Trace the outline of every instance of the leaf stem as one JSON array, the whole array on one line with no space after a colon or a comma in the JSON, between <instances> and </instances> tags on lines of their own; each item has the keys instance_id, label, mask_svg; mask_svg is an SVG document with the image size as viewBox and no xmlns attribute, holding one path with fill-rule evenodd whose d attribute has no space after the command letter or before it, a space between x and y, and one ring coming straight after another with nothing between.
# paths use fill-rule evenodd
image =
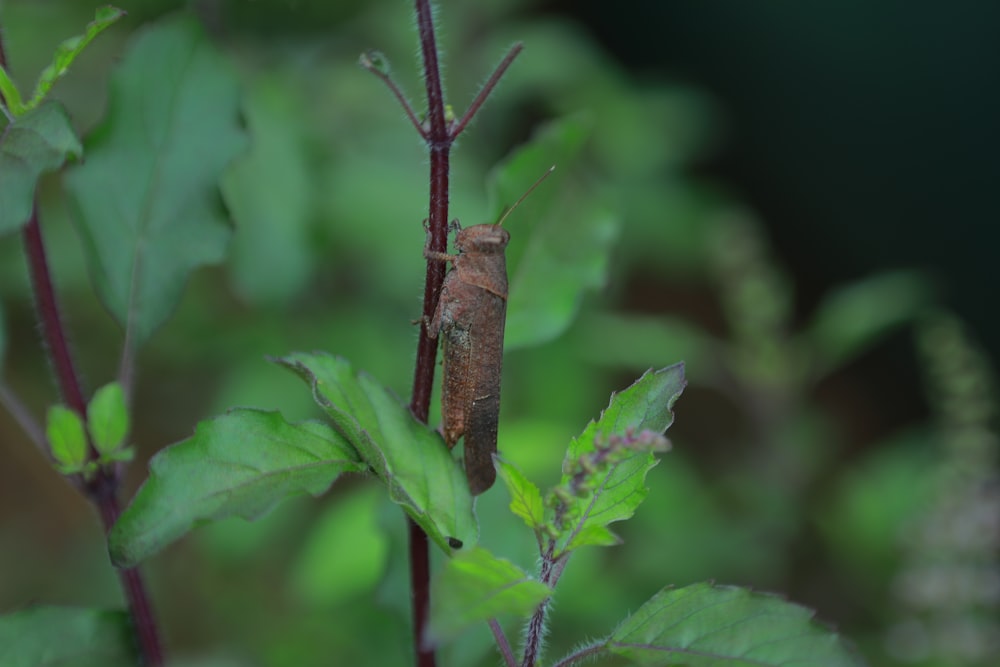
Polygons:
<instances>
[{"instance_id":1,"label":"leaf stem","mask_svg":"<svg viewBox=\"0 0 1000 667\"><path fill-rule=\"evenodd\" d=\"M4 384L0 382L0 403L18 424L32 442L45 456L49 458L49 452L46 446L46 436L41 426L34 418L26 406L22 403L11 389Z\"/></svg>"},{"instance_id":2,"label":"leaf stem","mask_svg":"<svg viewBox=\"0 0 1000 667\"><path fill-rule=\"evenodd\" d=\"M603 643L596 643L579 649L568 655L552 665L552 667L567 667L574 663L602 653L606 650Z\"/></svg>"},{"instance_id":3,"label":"leaf stem","mask_svg":"<svg viewBox=\"0 0 1000 667\"><path fill-rule=\"evenodd\" d=\"M497 85L500 79L523 48L523 43L516 43L511 48L479 91L462 117L454 126L451 133L452 140L457 138L468 125Z\"/></svg>"},{"instance_id":4,"label":"leaf stem","mask_svg":"<svg viewBox=\"0 0 1000 667\"><path fill-rule=\"evenodd\" d=\"M495 640L507 667L516 667L517 663L511 646L498 622L495 618L489 620L489 626L495 638Z\"/></svg>"}]
</instances>

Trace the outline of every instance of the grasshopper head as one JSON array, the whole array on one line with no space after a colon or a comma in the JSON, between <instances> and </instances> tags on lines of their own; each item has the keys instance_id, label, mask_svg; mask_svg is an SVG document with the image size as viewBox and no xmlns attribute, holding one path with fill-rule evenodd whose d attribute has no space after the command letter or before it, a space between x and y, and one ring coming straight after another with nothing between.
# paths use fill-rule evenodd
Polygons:
<instances>
[{"instance_id":1,"label":"grasshopper head","mask_svg":"<svg viewBox=\"0 0 1000 667\"><path fill-rule=\"evenodd\" d=\"M460 253L479 254L502 254L507 246L510 239L509 232L501 226L493 224L481 224L462 229L456 234L455 243Z\"/></svg>"}]
</instances>

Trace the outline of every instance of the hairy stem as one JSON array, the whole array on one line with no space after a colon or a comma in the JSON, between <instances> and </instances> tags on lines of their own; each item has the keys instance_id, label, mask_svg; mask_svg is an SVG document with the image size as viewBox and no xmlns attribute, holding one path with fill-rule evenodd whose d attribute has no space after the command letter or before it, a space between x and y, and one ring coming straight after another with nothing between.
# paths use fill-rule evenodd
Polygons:
<instances>
[{"instance_id":1,"label":"hairy stem","mask_svg":"<svg viewBox=\"0 0 1000 667\"><path fill-rule=\"evenodd\" d=\"M416 0L416 11L428 107L428 126L425 136L430 152L430 183L428 220L431 251L444 252L447 246L447 226L449 195L449 172L451 141L446 122L442 86L430 0ZM437 342L428 336L427 323L432 315L445 275L444 263L427 260L424 297L410 410L418 420L427 423L434 378L437 348ZM429 547L426 534L410 519L409 536L412 611L414 620L414 644L418 667L434 667L436 661L434 651L423 646L422 639L428 621L429 603Z\"/></svg>"},{"instance_id":2,"label":"hairy stem","mask_svg":"<svg viewBox=\"0 0 1000 667\"><path fill-rule=\"evenodd\" d=\"M604 653L606 649L602 644L594 644L579 649L555 663L551 667L567 667L572 664Z\"/></svg>"},{"instance_id":3,"label":"hairy stem","mask_svg":"<svg viewBox=\"0 0 1000 667\"><path fill-rule=\"evenodd\" d=\"M546 598L536 608L528 623L525 634L525 646L522 667L534 667L540 657L542 644L544 638L546 617L551 598ZM568 552L555 558L555 542L550 539L543 555L539 575L539 581L554 589L565 568L568 561Z\"/></svg>"}]
</instances>

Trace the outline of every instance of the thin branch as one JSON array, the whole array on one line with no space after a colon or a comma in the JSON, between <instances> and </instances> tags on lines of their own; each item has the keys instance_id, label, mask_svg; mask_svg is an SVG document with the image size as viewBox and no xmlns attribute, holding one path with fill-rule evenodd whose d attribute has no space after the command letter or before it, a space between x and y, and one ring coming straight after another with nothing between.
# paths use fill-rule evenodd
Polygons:
<instances>
[{"instance_id":1,"label":"thin branch","mask_svg":"<svg viewBox=\"0 0 1000 667\"><path fill-rule=\"evenodd\" d=\"M489 626L495 638L495 640L507 667L516 667L517 663L511 646L498 621L494 618L489 620Z\"/></svg>"},{"instance_id":2,"label":"thin branch","mask_svg":"<svg viewBox=\"0 0 1000 667\"><path fill-rule=\"evenodd\" d=\"M31 216L24 229L24 241L42 334L45 340L63 401L82 417L86 417L86 404L61 320L37 213L37 205L33 205ZM90 458L97 459L97 452L91 447Z\"/></svg>"},{"instance_id":3,"label":"thin branch","mask_svg":"<svg viewBox=\"0 0 1000 667\"><path fill-rule=\"evenodd\" d=\"M445 142L440 148L448 151L452 142L447 129L443 91L433 19L433 15L430 0L416 0L416 9L425 84L427 94L429 130L429 140L433 150L439 146L437 142Z\"/></svg>"},{"instance_id":4,"label":"thin branch","mask_svg":"<svg viewBox=\"0 0 1000 667\"><path fill-rule=\"evenodd\" d=\"M602 644L594 644L573 652L552 665L552 667L567 667L575 662L583 660L590 657L598 655L606 650Z\"/></svg>"},{"instance_id":5,"label":"thin branch","mask_svg":"<svg viewBox=\"0 0 1000 667\"><path fill-rule=\"evenodd\" d=\"M404 93L386 71L379 67L376 61L382 58L381 54L377 54L373 52L366 52L361 55L359 62L360 66L372 73L381 80L389 88L420 135L426 140L427 138L427 132L420 121Z\"/></svg>"},{"instance_id":6,"label":"thin branch","mask_svg":"<svg viewBox=\"0 0 1000 667\"><path fill-rule=\"evenodd\" d=\"M451 131L451 136L453 140L461 134L495 88L501 78L517 56L523 49L523 43L515 43L477 94L463 116L454 126Z\"/></svg>"},{"instance_id":7,"label":"thin branch","mask_svg":"<svg viewBox=\"0 0 1000 667\"><path fill-rule=\"evenodd\" d=\"M26 407L9 387L0 382L0 403L25 433L36 447L48 458L49 452L44 431L41 426Z\"/></svg>"}]
</instances>

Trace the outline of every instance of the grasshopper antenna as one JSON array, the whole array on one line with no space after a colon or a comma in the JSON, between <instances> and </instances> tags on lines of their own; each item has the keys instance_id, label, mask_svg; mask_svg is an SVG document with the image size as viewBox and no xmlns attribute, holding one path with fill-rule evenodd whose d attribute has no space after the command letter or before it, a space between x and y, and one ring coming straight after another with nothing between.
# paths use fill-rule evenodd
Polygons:
<instances>
[{"instance_id":1,"label":"grasshopper antenna","mask_svg":"<svg viewBox=\"0 0 1000 667\"><path fill-rule=\"evenodd\" d=\"M556 165L552 165L512 206L511 206L505 210L499 220L493 226L500 226L510 214L514 210L554 171Z\"/></svg>"}]
</instances>

